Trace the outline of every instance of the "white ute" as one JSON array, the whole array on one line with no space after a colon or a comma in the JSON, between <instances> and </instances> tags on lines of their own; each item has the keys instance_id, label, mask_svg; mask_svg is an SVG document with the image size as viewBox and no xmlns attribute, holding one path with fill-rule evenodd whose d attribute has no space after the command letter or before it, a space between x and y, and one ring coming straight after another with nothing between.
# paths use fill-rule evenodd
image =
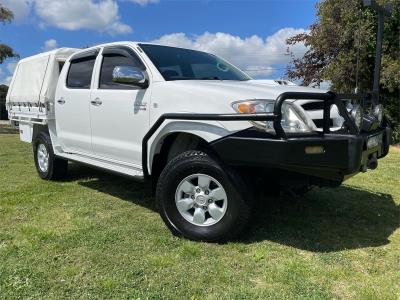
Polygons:
<instances>
[{"instance_id":1,"label":"white ute","mask_svg":"<svg viewBox=\"0 0 400 300\"><path fill-rule=\"evenodd\" d=\"M151 179L156 185L156 199L162 218L172 232L194 240L213 241L228 240L238 235L245 227L251 217L256 178L264 179L270 187L280 187L293 192L304 193L312 186L338 186L346 179L361 171L376 167L377 159L387 154L391 130L382 119L381 111L375 109L370 126L363 134L361 107L354 105L350 113L338 96L329 92L296 86L287 82L263 81L254 80L236 67L212 54L191 50L144 43L121 42L102 45L83 50L63 48L24 59L19 62L13 77L7 97L7 107L10 121L19 127L21 140L32 144L35 163L39 176L45 180L62 179L67 173L68 161L75 161L139 179Z\"/></svg>"}]
</instances>

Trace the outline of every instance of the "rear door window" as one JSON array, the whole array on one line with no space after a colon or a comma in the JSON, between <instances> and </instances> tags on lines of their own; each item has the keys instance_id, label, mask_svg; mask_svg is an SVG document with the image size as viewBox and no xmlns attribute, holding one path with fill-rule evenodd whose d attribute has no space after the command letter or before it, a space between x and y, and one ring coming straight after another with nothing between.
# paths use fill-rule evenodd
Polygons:
<instances>
[{"instance_id":1,"label":"rear door window","mask_svg":"<svg viewBox=\"0 0 400 300\"><path fill-rule=\"evenodd\" d=\"M93 70L96 58L95 56L89 56L91 57L86 57L74 60L71 61L70 67L67 78L67 87L74 89L90 89Z\"/></svg>"}]
</instances>

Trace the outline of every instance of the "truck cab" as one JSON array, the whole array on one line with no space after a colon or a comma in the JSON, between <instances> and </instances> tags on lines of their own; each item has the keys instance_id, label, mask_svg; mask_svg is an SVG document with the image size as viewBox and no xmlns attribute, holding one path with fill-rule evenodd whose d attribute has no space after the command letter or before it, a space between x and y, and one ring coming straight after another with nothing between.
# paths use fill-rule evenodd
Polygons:
<instances>
[{"instance_id":1,"label":"truck cab","mask_svg":"<svg viewBox=\"0 0 400 300\"><path fill-rule=\"evenodd\" d=\"M163 220L172 232L194 240L215 241L228 240L242 232L249 220L255 203L255 182L262 179L285 190L305 191L314 186L338 186L348 178L359 172L377 168L377 160L388 153L391 135L391 129L382 114L382 106L362 107L355 96L343 97L332 92L302 87L287 83L255 80L230 63L212 54L192 50L146 43L121 42L96 46L85 50L62 49L42 54L20 61L13 77L7 98L7 106L11 122L18 122L22 141L31 142L38 175L47 180L63 178L67 174L68 161L75 161L142 180L152 179L156 186L156 200Z\"/></svg>"}]
</instances>

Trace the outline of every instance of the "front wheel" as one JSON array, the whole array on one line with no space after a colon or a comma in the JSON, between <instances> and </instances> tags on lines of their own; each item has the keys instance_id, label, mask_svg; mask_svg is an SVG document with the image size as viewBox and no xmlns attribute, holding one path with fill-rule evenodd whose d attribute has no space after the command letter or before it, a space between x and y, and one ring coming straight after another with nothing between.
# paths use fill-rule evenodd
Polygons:
<instances>
[{"instance_id":1,"label":"front wheel","mask_svg":"<svg viewBox=\"0 0 400 300\"><path fill-rule=\"evenodd\" d=\"M246 186L234 171L224 166L217 160L205 153L197 151L189 151L180 155L171 161L162 172L157 185L156 197L161 216L168 227L174 234L181 235L189 239L212 242L229 240L241 233L247 224L250 217L252 198L246 198Z\"/></svg>"},{"instance_id":2,"label":"front wheel","mask_svg":"<svg viewBox=\"0 0 400 300\"><path fill-rule=\"evenodd\" d=\"M53 149L51 141L49 134L45 132L38 133L38 135L33 145L33 150L36 169L39 175L42 179L49 180L57 180L61 179L65 177L67 173L68 161L59 158L54 155Z\"/></svg>"}]
</instances>

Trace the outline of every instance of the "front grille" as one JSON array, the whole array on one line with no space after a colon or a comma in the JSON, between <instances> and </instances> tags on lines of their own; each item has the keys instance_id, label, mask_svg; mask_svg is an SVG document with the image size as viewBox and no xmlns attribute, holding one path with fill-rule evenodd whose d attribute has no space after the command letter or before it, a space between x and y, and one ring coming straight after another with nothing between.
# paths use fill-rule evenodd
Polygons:
<instances>
[{"instance_id":1,"label":"front grille","mask_svg":"<svg viewBox=\"0 0 400 300\"><path fill-rule=\"evenodd\" d=\"M315 101L313 102L306 103L302 105L301 105L303 109L307 111L314 110L323 110L324 108L324 102L322 101ZM346 105L348 101L346 100L342 100L344 104L345 105Z\"/></svg>"},{"instance_id":2,"label":"front grille","mask_svg":"<svg viewBox=\"0 0 400 300\"><path fill-rule=\"evenodd\" d=\"M324 120L322 119L313 119L313 123L314 122L316 127L319 128L323 128L323 126ZM331 118L329 121L329 126L332 127L333 127L333 121Z\"/></svg>"},{"instance_id":3,"label":"front grille","mask_svg":"<svg viewBox=\"0 0 400 300\"><path fill-rule=\"evenodd\" d=\"M309 102L302 105L301 105L304 110L309 112L311 117L317 128L322 129L323 127L323 123L324 123L323 119L314 119L315 117L320 118L322 117L324 106L324 101L312 101L314 102ZM331 118L329 121L329 127L337 126L333 124L335 119L339 117L336 110L332 115L332 110L331 112ZM347 101L343 100L344 104L345 103Z\"/></svg>"},{"instance_id":4,"label":"front grille","mask_svg":"<svg viewBox=\"0 0 400 300\"><path fill-rule=\"evenodd\" d=\"M323 110L324 108L324 103L323 101L319 101L317 102L312 102L306 103L302 105L303 109L307 111L310 110Z\"/></svg>"}]
</instances>

